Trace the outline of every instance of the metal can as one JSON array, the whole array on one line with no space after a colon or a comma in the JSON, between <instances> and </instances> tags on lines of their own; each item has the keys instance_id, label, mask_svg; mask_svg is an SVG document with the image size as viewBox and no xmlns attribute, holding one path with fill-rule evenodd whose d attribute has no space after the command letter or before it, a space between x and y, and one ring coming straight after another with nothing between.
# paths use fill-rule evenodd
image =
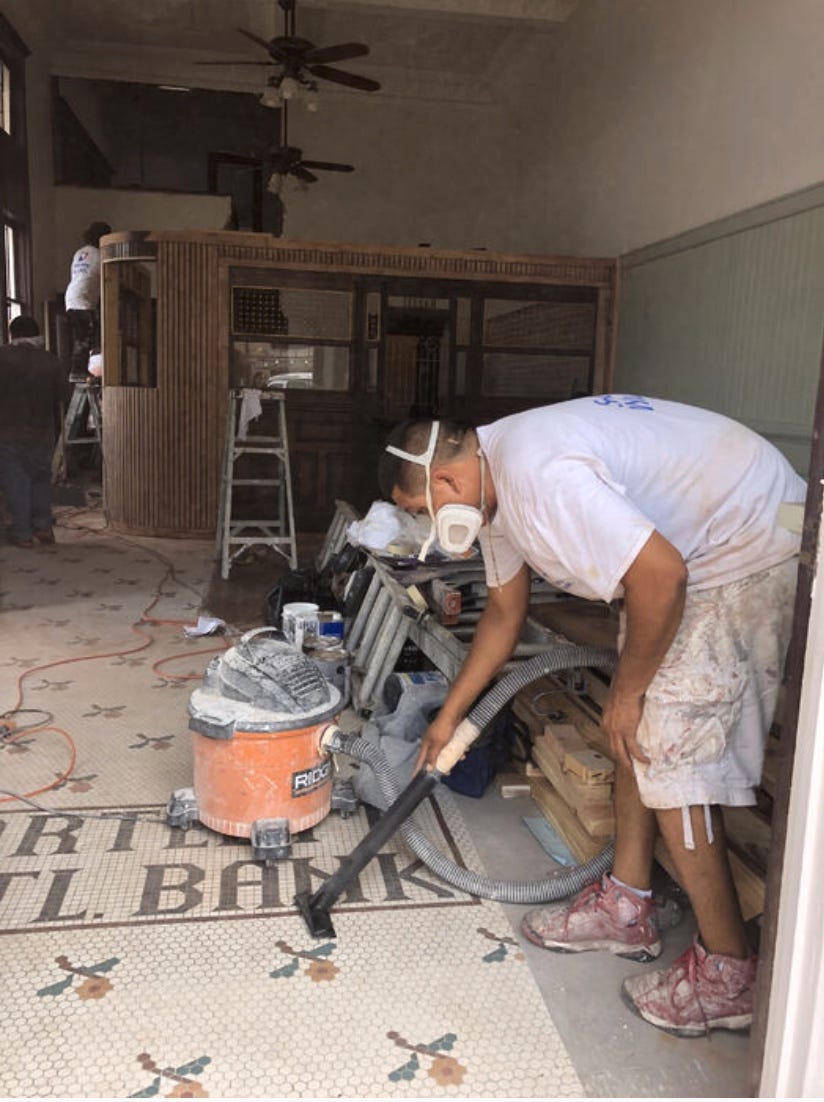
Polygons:
<instances>
[{"instance_id":1,"label":"metal can","mask_svg":"<svg viewBox=\"0 0 824 1102\"><path fill-rule=\"evenodd\" d=\"M308 651L308 655L316 664L326 680L330 682L340 692L343 706L349 702L351 687L351 655L342 647L314 646Z\"/></svg>"},{"instance_id":2,"label":"metal can","mask_svg":"<svg viewBox=\"0 0 824 1102\"><path fill-rule=\"evenodd\" d=\"M317 612L317 645L322 646L329 646L336 647L342 644L344 633L344 623L342 613L332 610L326 610Z\"/></svg>"}]
</instances>

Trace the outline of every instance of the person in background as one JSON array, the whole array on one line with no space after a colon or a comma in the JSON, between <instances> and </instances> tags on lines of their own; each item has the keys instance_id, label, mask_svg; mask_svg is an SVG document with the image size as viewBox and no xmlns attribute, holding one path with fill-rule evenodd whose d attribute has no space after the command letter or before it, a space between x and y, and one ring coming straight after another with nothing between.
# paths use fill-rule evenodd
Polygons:
<instances>
[{"instance_id":1,"label":"person in background","mask_svg":"<svg viewBox=\"0 0 824 1102\"><path fill-rule=\"evenodd\" d=\"M65 305L71 340L71 365L70 380L75 381L85 381L91 348L99 343L100 258L99 253L99 244L101 237L111 232L111 227L106 222L92 222L83 235L83 245L74 253L71 264L71 278L65 292Z\"/></svg>"},{"instance_id":2,"label":"person in background","mask_svg":"<svg viewBox=\"0 0 824 1102\"><path fill-rule=\"evenodd\" d=\"M615 762L615 848L612 871L573 899L533 910L521 922L524 936L545 949L563 952L605 951L636 961L653 961L662 948L651 884L655 842L662 835L699 928L693 944L672 966L625 979L621 994L631 1010L656 1027L683 1037L751 1025L757 961L745 927L728 860L721 806L754 805L789 638L797 573L798 538L777 522L781 503L804 501L806 485L773 445L744 426L711 411L640 396L607 394L525 411L476 429L427 419L403 427L391 437L378 470L381 491L409 512L426 514L443 550L461 555L479 538L489 594L467 658L424 739L419 761L431 767L480 692L508 659L520 635L530 601L530 570L575 597L620 603L619 657L601 719Z\"/></svg>"},{"instance_id":3,"label":"person in background","mask_svg":"<svg viewBox=\"0 0 824 1102\"><path fill-rule=\"evenodd\" d=\"M20 315L10 323L10 343L0 348L0 483L4 490L11 519L9 538L17 547L32 548L38 543L50 544L55 542L51 505L51 461L61 419L61 407L67 403L70 389L63 367L57 357L45 350L36 319Z\"/></svg>"}]
</instances>

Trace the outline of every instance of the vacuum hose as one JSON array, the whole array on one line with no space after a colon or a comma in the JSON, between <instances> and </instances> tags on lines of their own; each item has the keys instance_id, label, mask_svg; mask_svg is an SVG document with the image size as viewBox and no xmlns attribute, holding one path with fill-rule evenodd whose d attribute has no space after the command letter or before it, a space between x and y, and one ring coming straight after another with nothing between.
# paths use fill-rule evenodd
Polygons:
<instances>
[{"instance_id":1,"label":"vacuum hose","mask_svg":"<svg viewBox=\"0 0 824 1102\"><path fill-rule=\"evenodd\" d=\"M576 893L611 869L613 856L612 843L586 864L558 871L549 878L522 882L493 880L457 865L442 854L426 837L409 815L409 801L407 801L403 821L386 823L385 833L387 838L398 828L412 852L432 871L445 882L469 894L508 903L531 904L558 900ZM518 691L543 676L571 668L590 666L610 670L615 666L616 656L613 650L565 644L520 664L491 688L471 711L456 732L458 750L451 749L447 759L454 758L447 769L443 768L443 756L453 745L454 739L442 753L434 772L418 774L418 801L434 787L434 781L450 769L466 750L477 735ZM399 795L398 785L382 752L368 741L333 727L324 738L324 747L343 753L371 766L391 811ZM388 812L380 822L391 817Z\"/></svg>"},{"instance_id":2,"label":"vacuum hose","mask_svg":"<svg viewBox=\"0 0 824 1102\"><path fill-rule=\"evenodd\" d=\"M513 695L537 678L566 669L592 665L610 669L615 665L615 653L609 650L565 644L525 662L491 688L458 727L449 743L443 748L432 771L421 770L401 793L383 754L364 739L331 726L322 734L322 748L345 753L372 766L389 807L347 858L313 895L302 891L293 899L313 937L326 938L335 936L330 910L346 887L398 829L416 856L444 881L469 894L506 902L531 904L560 899L578 891L610 869L613 856L612 844L589 862L538 881L524 882L494 881L456 865L437 850L409 818L415 809L460 759L484 727Z\"/></svg>"}]
</instances>

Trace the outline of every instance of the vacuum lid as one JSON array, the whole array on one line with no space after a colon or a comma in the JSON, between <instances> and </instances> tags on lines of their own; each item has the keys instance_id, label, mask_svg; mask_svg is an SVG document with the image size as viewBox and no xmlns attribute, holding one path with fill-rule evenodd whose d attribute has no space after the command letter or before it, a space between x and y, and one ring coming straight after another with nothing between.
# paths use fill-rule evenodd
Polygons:
<instances>
[{"instance_id":1,"label":"vacuum lid","mask_svg":"<svg viewBox=\"0 0 824 1102\"><path fill-rule=\"evenodd\" d=\"M203 679L202 687L193 693L189 708L190 716L214 726L224 727L230 715L233 719L230 727L249 722L249 729L287 730L322 722L336 714L341 704L341 695L337 687L326 679L316 663L289 644L279 639L260 637L274 630L266 626L246 633L235 646L210 662ZM223 718L219 723L217 712Z\"/></svg>"}]
</instances>

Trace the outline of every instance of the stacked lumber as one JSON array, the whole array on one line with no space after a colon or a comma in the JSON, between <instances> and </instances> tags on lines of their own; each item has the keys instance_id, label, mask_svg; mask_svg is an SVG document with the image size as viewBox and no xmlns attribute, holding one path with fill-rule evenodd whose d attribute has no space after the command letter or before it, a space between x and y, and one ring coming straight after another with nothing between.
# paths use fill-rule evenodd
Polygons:
<instances>
[{"instance_id":1,"label":"stacked lumber","mask_svg":"<svg viewBox=\"0 0 824 1102\"><path fill-rule=\"evenodd\" d=\"M546 723L542 735L534 740L532 748L533 759L545 777L581 822L588 834L595 838L610 838L614 835L613 788L614 769L611 761L598 751L590 748L584 741L573 724L558 724Z\"/></svg>"},{"instance_id":2,"label":"stacked lumber","mask_svg":"<svg viewBox=\"0 0 824 1102\"><path fill-rule=\"evenodd\" d=\"M586 861L602 850L614 834L613 786L614 766L604 751L604 740L596 723L576 708L574 717L568 713L573 702L559 678L545 677L520 691L513 700L513 712L527 727L531 760L524 768L532 797L546 818L560 835L577 860Z\"/></svg>"},{"instance_id":3,"label":"stacked lumber","mask_svg":"<svg viewBox=\"0 0 824 1102\"><path fill-rule=\"evenodd\" d=\"M589 860L604 848L615 832L612 796L614 769L608 741L600 727L600 714L608 692L608 683L601 671L585 670L576 676L574 692L562 675L545 677L520 691L512 701L513 712L528 732L532 761L524 766L524 779L529 782L531 797L579 862ZM778 740L774 732L769 738L758 807L724 808L730 865L746 920L764 912L764 885L771 835L768 811L771 803ZM655 854L657 862L677 881L676 869L666 848L659 838Z\"/></svg>"}]
</instances>

